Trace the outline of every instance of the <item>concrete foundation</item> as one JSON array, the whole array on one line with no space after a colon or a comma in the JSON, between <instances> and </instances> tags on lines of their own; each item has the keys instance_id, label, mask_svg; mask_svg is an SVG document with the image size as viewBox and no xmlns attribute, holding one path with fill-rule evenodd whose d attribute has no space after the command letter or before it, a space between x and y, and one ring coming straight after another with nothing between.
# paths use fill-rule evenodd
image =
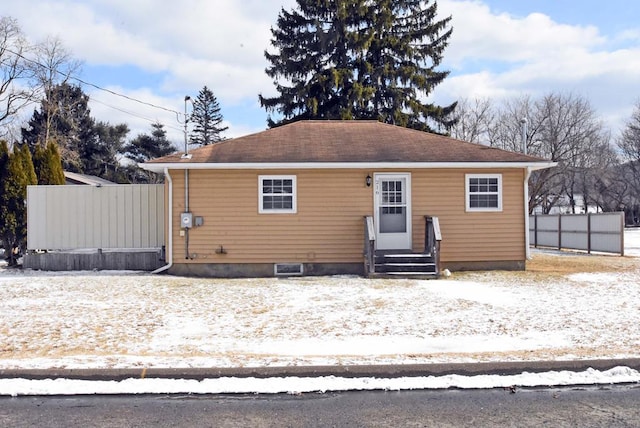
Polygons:
<instances>
[{"instance_id":1,"label":"concrete foundation","mask_svg":"<svg viewBox=\"0 0 640 428\"><path fill-rule=\"evenodd\" d=\"M152 271L166 264L162 258L162 253L159 248L158 250L127 252L104 252L100 251L87 253L69 253L61 252L29 253L25 254L23 262L23 267L37 270L58 271L101 270L131 270Z\"/></svg>"},{"instance_id":2,"label":"concrete foundation","mask_svg":"<svg viewBox=\"0 0 640 428\"><path fill-rule=\"evenodd\" d=\"M270 277L275 276L273 263L248 264L233 264L175 263L168 271L172 275L202 277L235 278ZM324 263L320 264L308 263L303 263L304 269L304 276L347 275L358 275L362 276L364 272L363 264L359 263Z\"/></svg>"},{"instance_id":3,"label":"concrete foundation","mask_svg":"<svg viewBox=\"0 0 640 428\"><path fill-rule=\"evenodd\" d=\"M525 261L486 261L474 262L469 261L465 262L441 262L441 269L448 269L452 272L461 271L489 271L494 270L517 271L524 271L526 267Z\"/></svg>"}]
</instances>

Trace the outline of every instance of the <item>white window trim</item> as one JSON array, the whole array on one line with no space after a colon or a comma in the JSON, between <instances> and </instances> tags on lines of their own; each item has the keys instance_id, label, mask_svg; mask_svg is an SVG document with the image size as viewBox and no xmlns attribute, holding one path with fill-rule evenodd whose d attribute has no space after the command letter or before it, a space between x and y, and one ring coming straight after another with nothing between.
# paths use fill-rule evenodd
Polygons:
<instances>
[{"instance_id":1,"label":"white window trim","mask_svg":"<svg viewBox=\"0 0 640 428\"><path fill-rule=\"evenodd\" d=\"M465 174L465 200L466 212L501 212L503 209L502 198L503 200L502 174ZM470 207L470 178L498 178L498 208L484 208Z\"/></svg>"},{"instance_id":2,"label":"white window trim","mask_svg":"<svg viewBox=\"0 0 640 428\"><path fill-rule=\"evenodd\" d=\"M293 214L297 213L297 181L295 175L259 175L258 179L259 195L258 208L259 206L259 213L264 214ZM269 179L281 179L292 180L292 209L263 209L263 180L267 180Z\"/></svg>"}]
</instances>

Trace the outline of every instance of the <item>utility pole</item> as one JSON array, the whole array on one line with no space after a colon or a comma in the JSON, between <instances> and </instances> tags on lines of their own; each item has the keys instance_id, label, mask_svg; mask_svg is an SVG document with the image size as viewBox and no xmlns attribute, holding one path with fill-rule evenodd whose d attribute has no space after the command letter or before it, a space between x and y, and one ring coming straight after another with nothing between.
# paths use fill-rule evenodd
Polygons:
<instances>
[{"instance_id":1,"label":"utility pole","mask_svg":"<svg viewBox=\"0 0 640 428\"><path fill-rule=\"evenodd\" d=\"M522 127L522 150L525 155L527 154L527 129L528 121L526 117L525 117L520 120Z\"/></svg>"},{"instance_id":2,"label":"utility pole","mask_svg":"<svg viewBox=\"0 0 640 428\"><path fill-rule=\"evenodd\" d=\"M187 101L191 100L191 97L187 94L184 99L184 156L186 157L188 154L188 131L187 127L188 123L187 106Z\"/></svg>"}]
</instances>

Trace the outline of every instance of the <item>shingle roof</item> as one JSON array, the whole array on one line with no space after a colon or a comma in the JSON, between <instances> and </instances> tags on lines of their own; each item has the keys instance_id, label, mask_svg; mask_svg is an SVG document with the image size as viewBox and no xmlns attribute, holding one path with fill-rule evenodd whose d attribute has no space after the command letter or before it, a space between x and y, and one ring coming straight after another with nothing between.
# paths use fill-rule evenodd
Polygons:
<instances>
[{"instance_id":1,"label":"shingle roof","mask_svg":"<svg viewBox=\"0 0 640 428\"><path fill-rule=\"evenodd\" d=\"M231 164L240 163L417 163L481 162L502 163L506 162L521 163L548 163L547 160L477 144L470 143L439 135L373 121L315 121L301 121L249 135L206 146L190 151L191 159L182 159L180 152L147 162L147 164L218 163Z\"/></svg>"}]
</instances>

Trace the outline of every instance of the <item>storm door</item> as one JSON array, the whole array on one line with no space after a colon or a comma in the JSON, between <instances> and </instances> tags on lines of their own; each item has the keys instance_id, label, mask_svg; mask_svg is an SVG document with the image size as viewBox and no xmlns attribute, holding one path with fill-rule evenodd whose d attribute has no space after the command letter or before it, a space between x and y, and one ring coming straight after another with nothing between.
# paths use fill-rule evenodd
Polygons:
<instances>
[{"instance_id":1,"label":"storm door","mask_svg":"<svg viewBox=\"0 0 640 428\"><path fill-rule=\"evenodd\" d=\"M390 249L411 249L411 175L407 173L376 173L374 177L375 186L374 219L376 226L376 248L381 250Z\"/></svg>"}]
</instances>

